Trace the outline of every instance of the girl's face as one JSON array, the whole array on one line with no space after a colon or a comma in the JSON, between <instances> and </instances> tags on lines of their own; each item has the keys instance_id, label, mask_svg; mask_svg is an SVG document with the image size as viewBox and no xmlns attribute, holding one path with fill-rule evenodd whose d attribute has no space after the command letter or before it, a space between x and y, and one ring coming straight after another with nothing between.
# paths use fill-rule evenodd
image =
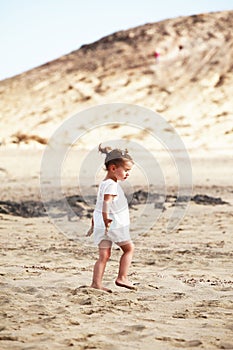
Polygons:
<instances>
[{"instance_id":1,"label":"girl's face","mask_svg":"<svg viewBox=\"0 0 233 350\"><path fill-rule=\"evenodd\" d=\"M133 167L133 163L130 161L124 161L123 164L116 167L117 166L114 166L113 171L114 177L115 175L116 180L126 180L128 177L129 176L129 172L132 168Z\"/></svg>"}]
</instances>

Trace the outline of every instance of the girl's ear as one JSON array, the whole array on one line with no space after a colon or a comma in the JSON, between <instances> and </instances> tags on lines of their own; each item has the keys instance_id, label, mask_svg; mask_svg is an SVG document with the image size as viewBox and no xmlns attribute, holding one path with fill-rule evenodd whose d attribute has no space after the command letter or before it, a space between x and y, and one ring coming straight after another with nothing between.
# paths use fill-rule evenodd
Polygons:
<instances>
[{"instance_id":1,"label":"girl's ear","mask_svg":"<svg viewBox=\"0 0 233 350\"><path fill-rule=\"evenodd\" d=\"M109 168L109 170L114 172L116 168L115 164L111 164Z\"/></svg>"}]
</instances>

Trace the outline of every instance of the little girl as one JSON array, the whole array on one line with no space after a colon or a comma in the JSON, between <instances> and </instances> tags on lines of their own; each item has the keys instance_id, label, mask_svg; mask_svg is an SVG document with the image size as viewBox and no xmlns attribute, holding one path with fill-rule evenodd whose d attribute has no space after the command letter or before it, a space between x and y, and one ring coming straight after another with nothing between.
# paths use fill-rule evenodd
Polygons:
<instances>
[{"instance_id":1,"label":"little girl","mask_svg":"<svg viewBox=\"0 0 233 350\"><path fill-rule=\"evenodd\" d=\"M89 237L94 231L94 242L99 248L99 257L94 266L93 277L91 287L111 292L111 290L102 286L102 281L107 261L110 259L112 243L115 242L122 249L123 253L120 260L118 276L114 283L118 286L133 289L137 289L129 281L127 276L129 267L131 263L134 249L134 246L131 240L129 232L129 213L127 200L121 187L118 182L127 179L130 171L133 165L133 161L127 150L123 151L119 149L112 149L108 147L103 148L99 145L99 152L106 154L105 165L107 173L103 181L100 183L91 227L87 234Z\"/></svg>"}]
</instances>

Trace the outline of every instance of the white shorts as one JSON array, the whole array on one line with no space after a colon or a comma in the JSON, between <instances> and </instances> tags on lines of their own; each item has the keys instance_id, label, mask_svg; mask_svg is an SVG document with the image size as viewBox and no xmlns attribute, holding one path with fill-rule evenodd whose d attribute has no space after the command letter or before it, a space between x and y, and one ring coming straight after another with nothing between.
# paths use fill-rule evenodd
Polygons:
<instances>
[{"instance_id":1,"label":"white shorts","mask_svg":"<svg viewBox=\"0 0 233 350\"><path fill-rule=\"evenodd\" d=\"M131 241L131 239L129 231L129 226L126 226L124 227L112 230L110 229L106 234L104 229L100 228L94 228L94 241L95 245L99 245L100 242L104 240L110 241L110 242L118 244L122 242Z\"/></svg>"}]
</instances>

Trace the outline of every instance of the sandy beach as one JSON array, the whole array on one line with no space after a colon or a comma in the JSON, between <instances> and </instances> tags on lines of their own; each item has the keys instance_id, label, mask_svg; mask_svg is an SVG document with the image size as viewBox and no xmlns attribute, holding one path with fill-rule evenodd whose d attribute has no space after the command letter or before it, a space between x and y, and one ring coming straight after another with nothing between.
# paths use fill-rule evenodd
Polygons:
<instances>
[{"instance_id":1,"label":"sandy beach","mask_svg":"<svg viewBox=\"0 0 233 350\"><path fill-rule=\"evenodd\" d=\"M138 219L140 204L130 209L131 222L138 222L132 232L136 249L129 277L137 287L137 291L129 291L114 285L120 254L119 249L115 246L108 264L104 280L106 286L112 289L112 294L89 288L92 276L93 264L97 256L97 249L91 244L90 239L83 237L83 242L68 238L57 229L48 217L22 217L14 215L0 214L1 252L1 322L0 333L1 349L21 350L26 349L66 349L70 347L77 349L184 349L188 348L207 349L233 349L232 297L233 287L232 262L233 189L231 177L232 161L231 157L209 157L205 158L209 168L203 167L203 159L193 158L192 162L194 177L193 195L200 194L215 198L220 198L229 204L197 203L190 201L184 217L177 229L170 233L165 230L166 221L172 208L171 202L165 203L166 209L148 232L141 233L148 219L146 212ZM13 200L18 203L30 199L39 201L38 175L42 151L24 150L1 151L2 168L6 170L1 172L1 200ZM79 229L83 227L83 236L91 219L84 217L73 219ZM32 173L27 173L25 165L30 153ZM71 178L68 193L76 193ZM168 195L173 193L172 182L168 188ZM20 166L16 168L16 159Z\"/></svg>"}]
</instances>

